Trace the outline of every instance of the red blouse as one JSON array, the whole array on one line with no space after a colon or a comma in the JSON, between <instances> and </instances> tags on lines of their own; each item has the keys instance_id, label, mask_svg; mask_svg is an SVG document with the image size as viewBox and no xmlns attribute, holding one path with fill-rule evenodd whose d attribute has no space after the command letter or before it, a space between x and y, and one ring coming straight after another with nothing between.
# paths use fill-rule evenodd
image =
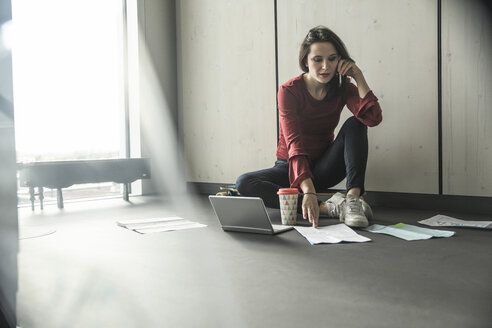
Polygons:
<instances>
[{"instance_id":1,"label":"red blouse","mask_svg":"<svg viewBox=\"0 0 492 328\"><path fill-rule=\"evenodd\" d=\"M309 165L311 161L317 159L334 140L334 131L339 122L342 110L345 104L358 120L370 127L378 125L382 120L382 112L376 96L370 91L364 98L360 98L357 87L353 84L349 83L344 94L331 99L317 100L309 93L302 74L284 83L278 90L278 101L280 124L279 142L276 154L277 158L289 160L289 178L291 187L297 188L302 181L308 178L313 178Z\"/></svg>"}]
</instances>

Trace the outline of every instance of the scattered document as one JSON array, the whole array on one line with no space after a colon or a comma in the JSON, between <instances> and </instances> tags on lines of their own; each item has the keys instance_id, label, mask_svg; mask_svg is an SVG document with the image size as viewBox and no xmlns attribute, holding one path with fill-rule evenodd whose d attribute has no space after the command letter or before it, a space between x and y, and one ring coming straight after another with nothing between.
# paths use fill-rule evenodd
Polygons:
<instances>
[{"instance_id":1,"label":"scattered document","mask_svg":"<svg viewBox=\"0 0 492 328\"><path fill-rule=\"evenodd\" d=\"M418 221L419 223L431 226L442 226L463 227L479 228L486 229L492 229L492 221L468 221L462 220L440 214L424 220Z\"/></svg>"},{"instance_id":2,"label":"scattered document","mask_svg":"<svg viewBox=\"0 0 492 328\"><path fill-rule=\"evenodd\" d=\"M19 240L35 238L46 236L55 233L56 231L57 230L48 228L32 227L28 227L20 226L19 229Z\"/></svg>"},{"instance_id":3,"label":"scattered document","mask_svg":"<svg viewBox=\"0 0 492 328\"><path fill-rule=\"evenodd\" d=\"M379 233L386 234L409 241L429 239L433 237L449 237L453 236L456 232L450 231L438 230L419 227L402 223L398 223L398 224L387 226L375 224L368 227L363 230L369 231L375 233Z\"/></svg>"},{"instance_id":4,"label":"scattered document","mask_svg":"<svg viewBox=\"0 0 492 328\"><path fill-rule=\"evenodd\" d=\"M325 226L317 228L310 227L296 226L294 228L311 243L311 245L326 243L354 242L366 242L372 240L358 234L348 226L342 223L343 224L338 224L329 226Z\"/></svg>"},{"instance_id":5,"label":"scattered document","mask_svg":"<svg viewBox=\"0 0 492 328\"><path fill-rule=\"evenodd\" d=\"M173 217L142 219L127 220L121 221L117 221L117 225L142 234L159 232L181 230L195 228L206 227L206 225L195 222L190 221L180 217L173 216Z\"/></svg>"}]
</instances>

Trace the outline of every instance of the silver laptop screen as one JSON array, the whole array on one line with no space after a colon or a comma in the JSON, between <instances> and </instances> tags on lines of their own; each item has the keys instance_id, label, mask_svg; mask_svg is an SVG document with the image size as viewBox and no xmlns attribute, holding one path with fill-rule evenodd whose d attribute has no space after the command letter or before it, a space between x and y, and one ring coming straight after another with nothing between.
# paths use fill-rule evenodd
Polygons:
<instances>
[{"instance_id":1,"label":"silver laptop screen","mask_svg":"<svg viewBox=\"0 0 492 328\"><path fill-rule=\"evenodd\" d=\"M249 228L272 231L271 223L262 200L256 197L238 197L216 196L209 196L210 200L220 222L224 228L230 227Z\"/></svg>"}]
</instances>

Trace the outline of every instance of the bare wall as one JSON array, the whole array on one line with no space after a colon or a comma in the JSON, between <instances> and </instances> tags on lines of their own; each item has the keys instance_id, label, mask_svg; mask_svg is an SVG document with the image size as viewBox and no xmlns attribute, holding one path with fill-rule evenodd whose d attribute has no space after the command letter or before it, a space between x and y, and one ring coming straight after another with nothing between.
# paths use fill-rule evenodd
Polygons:
<instances>
[{"instance_id":1,"label":"bare wall","mask_svg":"<svg viewBox=\"0 0 492 328\"><path fill-rule=\"evenodd\" d=\"M243 172L272 166L275 160L276 138L276 107L274 2L261 0L243 1L209 0L200 1L180 0L178 7L178 17L179 25L178 45L180 61L179 71L181 87L180 95L184 148L185 157L189 166L187 180L195 182L219 182L226 183L235 182L237 176Z\"/></svg>"}]
</instances>

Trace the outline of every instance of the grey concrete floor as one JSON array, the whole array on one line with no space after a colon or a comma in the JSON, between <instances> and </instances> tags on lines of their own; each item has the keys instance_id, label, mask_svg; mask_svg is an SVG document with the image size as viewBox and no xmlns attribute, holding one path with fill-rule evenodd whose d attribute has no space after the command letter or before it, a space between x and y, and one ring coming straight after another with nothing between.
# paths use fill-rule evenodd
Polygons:
<instances>
[{"instance_id":1,"label":"grey concrete floor","mask_svg":"<svg viewBox=\"0 0 492 328\"><path fill-rule=\"evenodd\" d=\"M372 242L312 246L294 230L275 236L222 232L205 195L191 199L189 208L177 210L157 197L133 197L131 204L118 199L66 204L63 211L54 206L32 212L28 209L20 209L19 216L21 236L25 237L56 231L45 236L20 240L18 309L19 325L24 328L31 327L490 327L492 323L492 231L451 228L457 233L454 237L409 242L389 236L357 231L362 235L372 238ZM118 219L158 217L156 216L181 215L193 221L208 224L207 228L143 235L115 226ZM402 222L418 225L418 220L434 216L436 212L405 209L374 208L375 223L387 225ZM471 220L492 220L492 218L460 213L440 213ZM277 224L280 218L277 210L268 210ZM332 219L322 219L322 225L339 223Z\"/></svg>"}]
</instances>

